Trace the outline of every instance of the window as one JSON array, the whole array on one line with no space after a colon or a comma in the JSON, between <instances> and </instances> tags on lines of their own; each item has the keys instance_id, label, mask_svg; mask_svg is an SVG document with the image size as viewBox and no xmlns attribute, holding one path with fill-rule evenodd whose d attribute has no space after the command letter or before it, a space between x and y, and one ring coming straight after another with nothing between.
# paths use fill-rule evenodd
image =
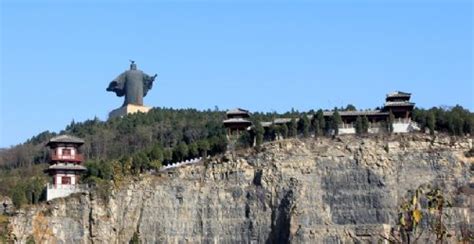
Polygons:
<instances>
[{"instance_id":1,"label":"window","mask_svg":"<svg viewBox=\"0 0 474 244\"><path fill-rule=\"evenodd\" d=\"M71 149L62 149L62 155L65 156L71 156Z\"/></svg>"},{"instance_id":2,"label":"window","mask_svg":"<svg viewBox=\"0 0 474 244\"><path fill-rule=\"evenodd\" d=\"M65 176L61 177L61 183L64 185L70 185L71 183L71 177L63 177Z\"/></svg>"}]
</instances>

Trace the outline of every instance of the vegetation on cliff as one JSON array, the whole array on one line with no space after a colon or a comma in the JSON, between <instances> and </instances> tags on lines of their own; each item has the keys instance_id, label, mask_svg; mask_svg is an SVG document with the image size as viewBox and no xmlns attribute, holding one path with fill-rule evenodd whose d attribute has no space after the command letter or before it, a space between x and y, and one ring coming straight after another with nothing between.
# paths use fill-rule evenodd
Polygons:
<instances>
[{"instance_id":1,"label":"vegetation on cliff","mask_svg":"<svg viewBox=\"0 0 474 244\"><path fill-rule=\"evenodd\" d=\"M162 165L195 157L219 154L228 148L222 121L225 117L225 112L217 110L208 110L155 108L146 114L135 114L102 122L96 118L82 122L72 122L60 133L66 133L83 138L86 142L82 148L82 152L88 160L86 164L89 170L83 180L93 184L102 184L106 181L114 180L127 175L136 175L142 172L159 168ZM10 196L17 205L37 202L41 194L38 189L49 179L41 172L46 167L48 153L44 144L57 133L46 131L33 137L22 144L0 151L0 195ZM257 145L278 138L294 137L325 136L330 129L335 129L341 121L337 112L332 118L324 119L323 110L304 112L292 111L283 114L271 113L253 113L252 118L253 122L266 121L281 117L293 118L288 125L277 126L273 125L265 130L258 125L253 133L244 133L238 146L246 147L253 144L255 137ZM414 109L412 118L424 129L457 135L472 134L474 129L474 114L460 106L450 108ZM367 133L367 118L361 117L355 125L359 134ZM337 110L357 110L352 104ZM305 115L314 115L310 122Z\"/></svg>"}]
</instances>

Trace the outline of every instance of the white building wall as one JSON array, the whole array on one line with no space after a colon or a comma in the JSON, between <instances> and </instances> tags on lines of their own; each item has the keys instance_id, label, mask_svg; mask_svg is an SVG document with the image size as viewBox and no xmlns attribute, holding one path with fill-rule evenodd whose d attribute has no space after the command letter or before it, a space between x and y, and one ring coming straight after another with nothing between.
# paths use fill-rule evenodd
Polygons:
<instances>
[{"instance_id":1,"label":"white building wall","mask_svg":"<svg viewBox=\"0 0 474 244\"><path fill-rule=\"evenodd\" d=\"M354 134L356 133L355 128L339 128L338 131L339 135L346 134Z\"/></svg>"},{"instance_id":2,"label":"white building wall","mask_svg":"<svg viewBox=\"0 0 474 244\"><path fill-rule=\"evenodd\" d=\"M393 132L396 133L406 133L410 132L409 127L410 127L410 123L393 123Z\"/></svg>"},{"instance_id":3,"label":"white building wall","mask_svg":"<svg viewBox=\"0 0 474 244\"><path fill-rule=\"evenodd\" d=\"M74 193L86 192L88 190L82 185L56 185L48 184L47 187L46 195L47 201L57 198L66 197Z\"/></svg>"}]
</instances>

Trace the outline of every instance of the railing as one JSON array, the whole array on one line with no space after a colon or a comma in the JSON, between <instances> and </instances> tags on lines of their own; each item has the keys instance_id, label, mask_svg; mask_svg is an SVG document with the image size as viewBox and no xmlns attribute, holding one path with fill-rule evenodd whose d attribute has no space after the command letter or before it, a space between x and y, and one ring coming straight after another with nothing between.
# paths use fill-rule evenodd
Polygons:
<instances>
[{"instance_id":1,"label":"railing","mask_svg":"<svg viewBox=\"0 0 474 244\"><path fill-rule=\"evenodd\" d=\"M194 164L200 162L202 159L202 157L198 157L200 158L196 158L180 162L176 163L173 163L162 167L160 170L161 171L167 170L167 169L179 167L185 165Z\"/></svg>"},{"instance_id":2,"label":"railing","mask_svg":"<svg viewBox=\"0 0 474 244\"><path fill-rule=\"evenodd\" d=\"M66 161L75 162L79 162L83 161L84 158L82 154L70 155L58 155L52 154L50 157L51 160L54 161Z\"/></svg>"},{"instance_id":3,"label":"railing","mask_svg":"<svg viewBox=\"0 0 474 244\"><path fill-rule=\"evenodd\" d=\"M348 129L355 128L355 123L343 123L339 125L339 129ZM382 126L382 123L378 122L369 122L369 128L378 128Z\"/></svg>"}]
</instances>

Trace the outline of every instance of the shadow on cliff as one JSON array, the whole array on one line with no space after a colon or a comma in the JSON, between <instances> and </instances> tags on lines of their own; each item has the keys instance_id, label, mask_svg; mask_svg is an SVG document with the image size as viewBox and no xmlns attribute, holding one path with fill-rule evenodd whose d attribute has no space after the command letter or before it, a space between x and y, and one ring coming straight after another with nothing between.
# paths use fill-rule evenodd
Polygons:
<instances>
[{"instance_id":1,"label":"shadow on cliff","mask_svg":"<svg viewBox=\"0 0 474 244\"><path fill-rule=\"evenodd\" d=\"M294 204L294 193L291 188L284 196L281 200L277 208L272 210L271 218L272 220L271 231L267 240L266 239L266 244L281 243L289 243L290 235L290 228L291 214Z\"/></svg>"}]
</instances>

